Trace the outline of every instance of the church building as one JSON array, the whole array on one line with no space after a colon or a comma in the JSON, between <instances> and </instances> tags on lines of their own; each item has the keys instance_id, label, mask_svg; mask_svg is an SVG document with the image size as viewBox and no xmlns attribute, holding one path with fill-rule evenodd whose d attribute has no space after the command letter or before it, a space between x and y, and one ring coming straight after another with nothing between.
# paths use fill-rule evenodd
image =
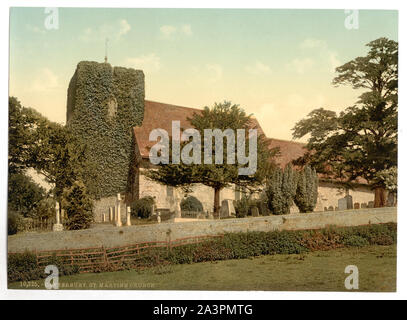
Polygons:
<instances>
[{"instance_id":1,"label":"church building","mask_svg":"<svg viewBox=\"0 0 407 320\"><path fill-rule=\"evenodd\" d=\"M69 85L67 104L67 126L71 127L74 133L81 137L89 147L99 172L97 198L95 202L95 220L100 221L103 213L107 214L116 201L117 193L121 193L127 203L145 196L151 196L155 198L157 208L173 211L174 207L184 195L178 189L148 180L142 173L152 167L149 160L149 150L157 142L149 141L149 135L152 130L160 128L171 133L172 121L180 121L181 129L191 128L187 118L191 118L194 113L199 113L200 109L157 102L145 99L144 84L144 76L143 71L119 67L113 67L107 63L81 61L78 65ZM374 200L374 194L369 185L363 182L353 184L351 189L347 189L340 182L320 177L317 204L315 211L334 210L338 205L338 200L347 195L351 195L354 203L367 204ZM279 148L280 153L276 161L282 168L305 153L306 149L303 143L283 140L267 137L270 148ZM203 206L205 212L213 212L213 188L198 184L193 186L192 195L199 199ZM232 187L221 190L220 200L239 200L242 195L238 188ZM251 119L259 133L264 133L259 122L255 118ZM294 205L290 211L299 212Z\"/></svg>"}]
</instances>

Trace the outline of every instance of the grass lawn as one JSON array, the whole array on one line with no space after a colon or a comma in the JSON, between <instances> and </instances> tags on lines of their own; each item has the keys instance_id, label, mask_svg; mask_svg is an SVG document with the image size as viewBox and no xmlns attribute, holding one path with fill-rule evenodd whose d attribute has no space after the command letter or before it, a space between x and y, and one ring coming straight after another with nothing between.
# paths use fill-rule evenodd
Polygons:
<instances>
[{"instance_id":1,"label":"grass lawn","mask_svg":"<svg viewBox=\"0 0 407 320\"><path fill-rule=\"evenodd\" d=\"M230 290L319 291L347 291L344 286L344 281L347 276L344 272L346 265L356 265L359 270L359 291L396 291L396 245L390 246L369 246L361 248L348 248L297 255L285 255L263 256L250 259L232 260L160 267L142 271L125 271L105 273L81 274L59 278L60 289L118 289L193 290ZM44 280L26 283L9 283L9 289L44 288Z\"/></svg>"}]
</instances>

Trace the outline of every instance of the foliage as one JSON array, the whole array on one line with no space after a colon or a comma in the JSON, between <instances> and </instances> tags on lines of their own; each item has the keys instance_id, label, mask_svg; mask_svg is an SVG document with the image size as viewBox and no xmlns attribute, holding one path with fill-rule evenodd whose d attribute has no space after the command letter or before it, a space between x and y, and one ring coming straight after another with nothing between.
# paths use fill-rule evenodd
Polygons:
<instances>
[{"instance_id":1,"label":"foliage","mask_svg":"<svg viewBox=\"0 0 407 320\"><path fill-rule=\"evenodd\" d=\"M94 179L96 197L115 195L118 191L125 191L130 181L128 177L129 169L134 165L132 137L132 128L142 123L144 112L144 76L143 71L118 67L113 68L107 63L102 63L83 61L77 65L75 73L70 82L68 90L68 100L67 125L72 131L75 137L82 139L89 149L96 172Z\"/></svg>"},{"instance_id":2,"label":"foliage","mask_svg":"<svg viewBox=\"0 0 407 320\"><path fill-rule=\"evenodd\" d=\"M9 282L18 281L26 281L37 280L43 278L47 276L44 271L45 267L40 267L37 262L36 255L33 253L27 251L23 253L16 253L8 255L7 269ZM54 265L58 267L59 276L70 275L74 274L79 273L79 268L75 264L74 266L66 265L62 259L55 256L55 255L50 257L46 263L46 265Z\"/></svg>"},{"instance_id":3,"label":"foliage","mask_svg":"<svg viewBox=\"0 0 407 320\"><path fill-rule=\"evenodd\" d=\"M8 161L9 169L9 174L23 173L29 164L31 155L30 154L32 148L36 140L35 135L36 128L44 119L38 112L31 108L27 108L23 107L16 97L9 97L9 157Z\"/></svg>"},{"instance_id":4,"label":"foliage","mask_svg":"<svg viewBox=\"0 0 407 320\"><path fill-rule=\"evenodd\" d=\"M10 96L9 101L9 173L11 178L14 173L22 174L27 168L33 168L45 178L47 182L54 186L54 192L56 199L60 199L63 189L71 186L74 181L78 179L85 181L90 191L94 185L94 169L88 157L89 153L86 147L82 142L79 137L74 137L69 129L59 124L52 122L37 112L30 108L22 107L16 98Z\"/></svg>"},{"instance_id":5,"label":"foliage","mask_svg":"<svg viewBox=\"0 0 407 320\"><path fill-rule=\"evenodd\" d=\"M236 212L236 217L239 218L243 218L248 216L251 215L251 209L255 207L257 207L260 215L264 215L265 216L270 214L270 212L267 205L267 199L264 195L260 196L261 197L257 199L253 199L249 196L245 194L244 194L242 198L233 202Z\"/></svg>"},{"instance_id":6,"label":"foliage","mask_svg":"<svg viewBox=\"0 0 407 320\"><path fill-rule=\"evenodd\" d=\"M12 210L20 213L25 217L33 215L33 212L40 202L46 195L45 189L40 186L30 177L23 173L10 173L8 179L8 210Z\"/></svg>"},{"instance_id":7,"label":"foliage","mask_svg":"<svg viewBox=\"0 0 407 320\"><path fill-rule=\"evenodd\" d=\"M171 248L149 248L145 251L115 268L111 266L103 267L98 266L94 271L115 271L120 269L144 268L174 264L186 264L199 262L235 259L245 259L263 255L286 254L299 254L308 252L348 247L358 247L370 245L391 245L397 243L397 224L392 223L349 227L332 227L316 230L298 230L280 231L227 233L222 237L198 243L184 245ZM43 271L38 269L34 253L9 254L8 273L9 281L26 280L34 280L44 276ZM57 265L61 275L79 272L77 266L68 266L64 260L53 256L46 263Z\"/></svg>"},{"instance_id":8,"label":"foliage","mask_svg":"<svg viewBox=\"0 0 407 320\"><path fill-rule=\"evenodd\" d=\"M193 244L172 248L167 259L174 264L179 264L232 259L244 259L256 256L275 254L295 254L304 253L309 251L328 250L347 246L386 245L396 244L397 238L396 224L392 223L375 225L350 227L332 228L317 230L293 231L252 232L242 233L233 233L225 234L223 238L197 244Z\"/></svg>"},{"instance_id":9,"label":"foliage","mask_svg":"<svg viewBox=\"0 0 407 320\"><path fill-rule=\"evenodd\" d=\"M154 206L155 202L154 198L150 196L149 196L138 199L132 202L131 207L131 215L134 217L146 218L150 217L151 213L152 206Z\"/></svg>"},{"instance_id":10,"label":"foliage","mask_svg":"<svg viewBox=\"0 0 407 320\"><path fill-rule=\"evenodd\" d=\"M315 169L313 169L307 165L301 171L297 173L297 187L295 196L294 201L300 212L304 213L313 211L317 202L318 192L318 177Z\"/></svg>"},{"instance_id":11,"label":"foliage","mask_svg":"<svg viewBox=\"0 0 407 320\"><path fill-rule=\"evenodd\" d=\"M386 189L390 191L390 192L397 193L397 167L391 167L391 168L383 170L380 171L376 173L375 178L375 179L380 185L384 185Z\"/></svg>"},{"instance_id":12,"label":"foliage","mask_svg":"<svg viewBox=\"0 0 407 320\"><path fill-rule=\"evenodd\" d=\"M7 223L8 229L8 235L12 235L17 233L23 230L23 218L20 213L10 210L8 212L8 225Z\"/></svg>"},{"instance_id":13,"label":"foliage","mask_svg":"<svg viewBox=\"0 0 407 320\"><path fill-rule=\"evenodd\" d=\"M383 181L375 181L377 173L397 166L397 143L398 81L398 43L386 38L380 38L367 44L369 51L366 56L353 59L336 69L338 75L333 81L333 85L349 85L356 89L364 89L355 105L349 107L338 115L333 111L322 109L313 110L306 118L296 123L293 129L293 138L300 138L309 135L307 147L309 152L297 161L298 164L308 163L316 168L318 172L324 173L330 177L342 179L346 181L357 181L358 177L362 177L369 182L378 183L377 187L384 187Z\"/></svg>"},{"instance_id":14,"label":"foliage","mask_svg":"<svg viewBox=\"0 0 407 320\"><path fill-rule=\"evenodd\" d=\"M290 209L293 204L293 200L296 193L297 183L297 175L296 173L290 164L285 167L284 171L279 168L274 169L268 179L265 192L267 199L268 207L272 213L276 215L287 214L290 212Z\"/></svg>"},{"instance_id":15,"label":"foliage","mask_svg":"<svg viewBox=\"0 0 407 320\"><path fill-rule=\"evenodd\" d=\"M62 201L62 208L64 208L68 219L67 224L67 229L72 230L84 229L89 228L93 219L93 202L87 191L85 185L80 181L75 181L71 187L64 189Z\"/></svg>"},{"instance_id":16,"label":"foliage","mask_svg":"<svg viewBox=\"0 0 407 320\"><path fill-rule=\"evenodd\" d=\"M247 188L256 189L261 187L267 173L272 165L271 160L272 156L276 154L277 150L269 150L264 135L259 135L257 141L257 171L251 175L238 175L238 169L244 166L237 163L233 164L227 164L227 144L226 139L223 139L223 164L204 164L204 142L201 143L201 164L163 164L159 166L158 170L151 170L146 173L147 177L162 184L181 187L187 187L195 183L200 183L208 186L214 189L214 212L218 214L220 207L220 190L233 184L243 186ZM253 128L253 120L237 105L226 101L222 103L215 103L212 108L206 107L199 113L195 113L192 118L188 119L193 127L199 131L201 137L204 137L204 129L219 129L222 131L229 129L233 130L236 138L237 129L246 129L246 141L245 146L247 155L249 146L248 139L248 130ZM212 149L212 158L215 154L214 146Z\"/></svg>"},{"instance_id":17,"label":"foliage","mask_svg":"<svg viewBox=\"0 0 407 320\"><path fill-rule=\"evenodd\" d=\"M192 211L203 212L203 206L202 204L196 197L192 196L188 196L188 197L182 200L180 205L182 211Z\"/></svg>"},{"instance_id":18,"label":"foliage","mask_svg":"<svg viewBox=\"0 0 407 320\"><path fill-rule=\"evenodd\" d=\"M239 218L243 218L249 215L252 202L248 196L244 195L243 196L241 199L237 200L234 201L234 205L236 213L236 217Z\"/></svg>"},{"instance_id":19,"label":"foliage","mask_svg":"<svg viewBox=\"0 0 407 320\"><path fill-rule=\"evenodd\" d=\"M33 212L33 217L43 219L43 218L47 219L52 218L55 216L55 201L53 198L47 197L38 202L38 203Z\"/></svg>"},{"instance_id":20,"label":"foliage","mask_svg":"<svg viewBox=\"0 0 407 320\"><path fill-rule=\"evenodd\" d=\"M356 247L360 247L368 245L368 240L360 236L356 235L351 235L353 236L349 236L346 240L345 238L344 245L347 246Z\"/></svg>"}]
</instances>

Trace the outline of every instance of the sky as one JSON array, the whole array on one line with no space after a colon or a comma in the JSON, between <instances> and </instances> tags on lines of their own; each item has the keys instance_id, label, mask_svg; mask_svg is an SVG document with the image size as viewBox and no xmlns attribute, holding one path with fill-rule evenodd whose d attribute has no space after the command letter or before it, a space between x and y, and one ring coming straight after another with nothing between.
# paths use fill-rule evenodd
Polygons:
<instances>
[{"instance_id":1,"label":"sky","mask_svg":"<svg viewBox=\"0 0 407 320\"><path fill-rule=\"evenodd\" d=\"M66 111L67 87L78 62L83 60L103 62L105 55L105 44L108 37L107 54L109 63L113 65L142 69L145 74L146 99L161 102L197 108L201 108L226 100L240 105L248 113L256 117L268 137L279 139L291 140L293 126L314 109L321 107L339 112L354 104L361 92L350 87L334 87L331 82L335 76L335 68L357 57L367 55L367 43L380 37L398 40L398 11L372 10L361 10L357 14L357 20L351 19L356 13L343 10L176 9L132 9L58 8L58 18L51 21L51 16L55 11L48 11L44 8L10 8L10 65L9 94L18 98L24 106L35 108L52 121L65 123Z\"/></svg>"}]
</instances>

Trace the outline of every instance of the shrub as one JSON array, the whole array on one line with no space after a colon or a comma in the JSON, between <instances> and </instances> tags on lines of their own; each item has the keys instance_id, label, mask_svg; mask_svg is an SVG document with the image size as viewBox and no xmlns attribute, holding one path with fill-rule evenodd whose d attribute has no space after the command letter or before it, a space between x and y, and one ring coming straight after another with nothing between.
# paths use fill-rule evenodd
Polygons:
<instances>
[{"instance_id":1,"label":"shrub","mask_svg":"<svg viewBox=\"0 0 407 320\"><path fill-rule=\"evenodd\" d=\"M83 182L79 181L75 181L73 185L69 188L64 189L62 202L62 206L65 210L68 218L67 225L68 230L73 230L84 229L89 228L93 220L93 202Z\"/></svg>"},{"instance_id":2,"label":"shrub","mask_svg":"<svg viewBox=\"0 0 407 320\"><path fill-rule=\"evenodd\" d=\"M289 163L284 170L284 171L277 167L272 173L268 180L265 192L266 193L268 206L272 213L277 215L286 214L290 213L290 208L293 204L293 198L294 198L297 186L296 177L296 173L293 169Z\"/></svg>"},{"instance_id":3,"label":"shrub","mask_svg":"<svg viewBox=\"0 0 407 320\"><path fill-rule=\"evenodd\" d=\"M45 189L40 186L30 177L21 173L9 174L8 185L8 206L9 210L16 211L23 215L24 217L29 216L36 207L41 200L45 197Z\"/></svg>"},{"instance_id":4,"label":"shrub","mask_svg":"<svg viewBox=\"0 0 407 320\"><path fill-rule=\"evenodd\" d=\"M314 210L317 200L318 192L318 177L315 169L313 169L309 166L305 166L303 170L298 173L297 186L294 201L297 206L302 213L311 212Z\"/></svg>"},{"instance_id":5,"label":"shrub","mask_svg":"<svg viewBox=\"0 0 407 320\"><path fill-rule=\"evenodd\" d=\"M51 198L45 198L41 200L33 211L33 216L36 218L48 218L46 219L53 218L55 215L55 202L56 201Z\"/></svg>"},{"instance_id":6,"label":"shrub","mask_svg":"<svg viewBox=\"0 0 407 320\"><path fill-rule=\"evenodd\" d=\"M180 205L182 211L192 211L203 212L203 206L202 204L196 197L192 196L188 196L188 197L182 200Z\"/></svg>"},{"instance_id":7,"label":"shrub","mask_svg":"<svg viewBox=\"0 0 407 320\"><path fill-rule=\"evenodd\" d=\"M360 236L356 235L352 235L344 239L344 245L352 247L352 246L356 247L360 247L364 246L369 245L369 244L368 240Z\"/></svg>"},{"instance_id":8,"label":"shrub","mask_svg":"<svg viewBox=\"0 0 407 320\"><path fill-rule=\"evenodd\" d=\"M146 218L150 217L152 207L155 203L154 197L148 196L137 200L133 201L131 205L131 212L132 216L137 217Z\"/></svg>"},{"instance_id":9,"label":"shrub","mask_svg":"<svg viewBox=\"0 0 407 320\"><path fill-rule=\"evenodd\" d=\"M8 254L8 259L7 267L8 273L8 281L12 282L17 281L25 281L36 280L44 278L48 275L44 273L45 267L38 266L36 256L35 254L27 251L23 253ZM79 273L79 267L75 265L71 266L66 264L62 259L57 257L54 255L49 258L44 265L53 265L57 266L59 272L59 276L76 274Z\"/></svg>"},{"instance_id":10,"label":"shrub","mask_svg":"<svg viewBox=\"0 0 407 320\"><path fill-rule=\"evenodd\" d=\"M8 235L12 235L22 231L23 227L23 217L17 212L13 211L9 211L8 214Z\"/></svg>"},{"instance_id":11,"label":"shrub","mask_svg":"<svg viewBox=\"0 0 407 320\"><path fill-rule=\"evenodd\" d=\"M236 213L236 217L238 218L242 218L248 216L249 214L250 208L250 204L251 206L250 200L247 196L243 196L242 199L234 201L234 205Z\"/></svg>"}]
</instances>

